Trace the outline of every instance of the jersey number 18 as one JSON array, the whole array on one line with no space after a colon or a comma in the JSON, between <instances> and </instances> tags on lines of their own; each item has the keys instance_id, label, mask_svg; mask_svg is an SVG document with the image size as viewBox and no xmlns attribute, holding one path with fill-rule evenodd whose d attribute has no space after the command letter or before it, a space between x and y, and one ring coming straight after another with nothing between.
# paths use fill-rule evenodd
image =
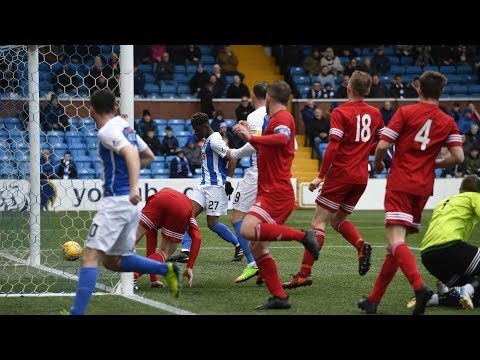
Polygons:
<instances>
[{"instance_id":1,"label":"jersey number 18","mask_svg":"<svg viewBox=\"0 0 480 360\"><path fill-rule=\"evenodd\" d=\"M356 136L355 141L357 142L361 140L362 142L366 142L370 139L371 135L370 124L371 126L371 118L369 114L365 114L361 116L357 114L356 121L357 126L356 129Z\"/></svg>"}]
</instances>

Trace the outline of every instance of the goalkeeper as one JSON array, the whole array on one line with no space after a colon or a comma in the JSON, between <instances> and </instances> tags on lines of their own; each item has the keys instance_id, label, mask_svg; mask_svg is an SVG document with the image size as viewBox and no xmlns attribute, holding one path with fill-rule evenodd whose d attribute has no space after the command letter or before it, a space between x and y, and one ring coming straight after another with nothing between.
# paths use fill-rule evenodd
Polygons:
<instances>
[{"instance_id":1,"label":"goalkeeper","mask_svg":"<svg viewBox=\"0 0 480 360\"><path fill-rule=\"evenodd\" d=\"M480 217L480 178L475 175L467 175L462 182L458 194L442 200L435 208L426 233L420 245L422 262L428 271L448 287L462 286L474 282L480 273L480 248L467 243ZM462 294L470 298L473 294L473 286L466 286Z\"/></svg>"}]
</instances>

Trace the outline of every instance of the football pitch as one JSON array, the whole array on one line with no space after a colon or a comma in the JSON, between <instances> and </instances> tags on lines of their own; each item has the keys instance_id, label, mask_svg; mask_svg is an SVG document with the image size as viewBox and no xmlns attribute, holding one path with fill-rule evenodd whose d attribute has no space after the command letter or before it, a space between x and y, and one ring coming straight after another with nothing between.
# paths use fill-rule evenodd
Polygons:
<instances>
[{"instance_id":1,"label":"football pitch","mask_svg":"<svg viewBox=\"0 0 480 360\"><path fill-rule=\"evenodd\" d=\"M208 229L205 215L201 214L197 220L201 229L202 246L194 268L193 288L185 282L179 299L173 299L167 288L157 289L149 288L149 276L140 277L136 295L170 306L168 311L118 296L93 296L86 314L142 315L149 314L167 315L182 310L201 315L274 315L360 315L364 313L357 308L357 300L370 293L386 252L383 221L383 211L356 211L350 218L357 226L364 239L373 245L372 268L364 277L359 276L356 250L331 228L327 228L325 244L313 269L313 285L287 291L293 308L286 310L256 311L255 306L264 303L270 295L265 286L256 286L254 279L238 284L234 284L234 278L240 274L246 265L245 257L241 262L231 262L235 249ZM83 244L93 214L88 212L60 213L42 213L42 265L73 274L78 274L79 261L67 262L61 259L60 245L71 239ZM0 292L23 291L75 292L76 281L40 271L33 275L22 266L0 257ZM0 315L13 314L58 315L60 310L69 308L73 297L3 297L0 293ZM20 213L14 214L3 213L0 222L3 240L7 234L7 242L2 241L1 251L17 249L16 257L23 259L27 257L28 239L25 223L28 224L28 215ZM400 269L377 310L380 315L409 315L412 311L406 308L406 303L413 294L411 287ZM298 271L303 253L303 246L296 242L273 242L270 250L276 261L282 282L287 280ZM418 248L432 211L424 211L421 234L408 237L408 243L411 247L425 281L435 290L435 280L421 264ZM309 229L313 210L299 210L293 212L286 224L299 229ZM425 314L471 315L480 313L477 309L470 311L458 310L453 308L429 307ZM102 269L98 282L106 285L104 293L113 287L119 276ZM474 245L480 245L478 228L472 235ZM138 247L138 253L143 255L145 251L145 238ZM219 219L231 228L228 216ZM186 264L180 264L183 270Z\"/></svg>"}]
</instances>

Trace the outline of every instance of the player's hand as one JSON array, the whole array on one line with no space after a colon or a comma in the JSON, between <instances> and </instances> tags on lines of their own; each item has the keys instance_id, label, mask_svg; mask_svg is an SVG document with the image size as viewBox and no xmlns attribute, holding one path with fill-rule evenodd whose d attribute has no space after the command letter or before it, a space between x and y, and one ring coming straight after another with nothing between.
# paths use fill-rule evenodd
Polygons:
<instances>
[{"instance_id":1,"label":"player's hand","mask_svg":"<svg viewBox=\"0 0 480 360\"><path fill-rule=\"evenodd\" d=\"M138 187L135 187L130 189L130 201L133 205L137 205L140 201L140 196Z\"/></svg>"},{"instance_id":2,"label":"player's hand","mask_svg":"<svg viewBox=\"0 0 480 360\"><path fill-rule=\"evenodd\" d=\"M383 161L379 161L381 162L374 162L373 167L373 171L376 173L380 173L385 169L385 165Z\"/></svg>"},{"instance_id":3,"label":"player's hand","mask_svg":"<svg viewBox=\"0 0 480 360\"><path fill-rule=\"evenodd\" d=\"M325 179L326 178L320 178L318 177L311 181L308 188L312 193L315 189L319 188L320 191L322 189Z\"/></svg>"},{"instance_id":4,"label":"player's hand","mask_svg":"<svg viewBox=\"0 0 480 360\"><path fill-rule=\"evenodd\" d=\"M187 267L184 271L183 273L183 277L187 279L190 288L191 286L192 288L193 280L193 274L192 269L191 269Z\"/></svg>"},{"instance_id":5,"label":"player's hand","mask_svg":"<svg viewBox=\"0 0 480 360\"><path fill-rule=\"evenodd\" d=\"M233 193L234 189L232 185L231 186L231 182L227 180L225 186L225 193L229 196Z\"/></svg>"},{"instance_id":6,"label":"player's hand","mask_svg":"<svg viewBox=\"0 0 480 360\"><path fill-rule=\"evenodd\" d=\"M233 129L234 133L238 135L246 141L250 141L252 135L251 134L247 126L244 126L240 121L240 123L234 126Z\"/></svg>"}]
</instances>

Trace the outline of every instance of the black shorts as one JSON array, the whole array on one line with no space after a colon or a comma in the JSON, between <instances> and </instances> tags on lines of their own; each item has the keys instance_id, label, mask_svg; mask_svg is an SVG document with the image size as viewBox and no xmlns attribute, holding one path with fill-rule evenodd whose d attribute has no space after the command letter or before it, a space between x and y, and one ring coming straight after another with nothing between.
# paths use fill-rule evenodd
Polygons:
<instances>
[{"instance_id":1,"label":"black shorts","mask_svg":"<svg viewBox=\"0 0 480 360\"><path fill-rule=\"evenodd\" d=\"M457 240L445 245L422 251L421 257L423 264L429 272L447 286L462 286L472 281L473 277L480 274L480 249L474 246L459 240Z\"/></svg>"}]
</instances>

